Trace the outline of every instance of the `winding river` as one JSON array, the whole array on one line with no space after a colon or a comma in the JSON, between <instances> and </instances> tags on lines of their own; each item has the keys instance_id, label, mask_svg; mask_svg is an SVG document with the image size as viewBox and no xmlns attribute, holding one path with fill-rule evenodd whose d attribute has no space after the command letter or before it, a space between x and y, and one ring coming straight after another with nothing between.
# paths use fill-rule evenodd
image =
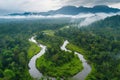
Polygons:
<instances>
[{"instance_id":1,"label":"winding river","mask_svg":"<svg viewBox=\"0 0 120 80\"><path fill-rule=\"evenodd\" d=\"M86 76L90 73L91 69L90 65L87 63L82 54L78 53L79 52L73 52L78 55L79 59L82 61L83 67L84 69L80 72L73 76L73 80L85 80ZM69 44L68 40L65 40L62 46L61 47L60 46L61 50L72 52L70 50L66 49L67 44Z\"/></svg>"},{"instance_id":2,"label":"winding river","mask_svg":"<svg viewBox=\"0 0 120 80\"><path fill-rule=\"evenodd\" d=\"M33 56L30 61L28 65L30 69L29 70L30 75L34 78L37 79L39 79L43 76L41 72L36 68L36 62L37 58L41 57L45 52L46 50L46 46L42 45L43 44L38 44L36 40L34 38L36 37L34 36L30 38L29 41L33 42L39 46L40 48L41 46L41 51L36 55ZM89 73L90 73L91 69L90 65L87 63L82 54L81 54L77 52L73 52L78 55L79 58L82 62L84 69L80 72L72 77L73 80L84 80ZM60 46L61 50L72 52L70 50L66 49L66 47L69 42L68 42L66 39L61 47ZM55 78L50 78L53 80L55 80Z\"/></svg>"},{"instance_id":3,"label":"winding river","mask_svg":"<svg viewBox=\"0 0 120 80\"><path fill-rule=\"evenodd\" d=\"M29 66L30 69L29 70L30 75L34 78L37 79L39 79L43 76L42 73L40 73L38 69L36 67L36 59L40 57L45 53L46 48L47 47L41 44L38 44L36 40L34 38L36 37L34 36L30 38L29 41L33 42L40 47L41 47L41 51L36 55L33 56L29 62L28 66Z\"/></svg>"}]
</instances>

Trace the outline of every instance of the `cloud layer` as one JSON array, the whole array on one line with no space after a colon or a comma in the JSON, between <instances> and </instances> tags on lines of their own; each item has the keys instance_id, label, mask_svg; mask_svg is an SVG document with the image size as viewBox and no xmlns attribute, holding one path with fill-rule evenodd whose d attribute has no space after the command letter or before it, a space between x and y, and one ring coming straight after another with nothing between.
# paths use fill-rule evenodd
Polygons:
<instances>
[{"instance_id":1,"label":"cloud layer","mask_svg":"<svg viewBox=\"0 0 120 80\"><path fill-rule=\"evenodd\" d=\"M57 9L63 6L69 5L80 6L87 6L102 5L108 5L114 7L120 8L119 3L120 5L120 0L0 0L0 9L4 10L13 11L17 11L15 12L20 11L36 11L40 12L41 11L45 11Z\"/></svg>"},{"instance_id":2,"label":"cloud layer","mask_svg":"<svg viewBox=\"0 0 120 80\"><path fill-rule=\"evenodd\" d=\"M105 18L108 17L116 15L120 15L120 12L116 13L94 13L96 14L92 13L81 13L77 15L62 15L60 14L47 16L37 15L23 16L0 16L0 19L27 19L31 18L36 19L45 19L54 18L52 19L57 18L59 18L57 19L62 18L69 18L71 24L72 23L76 23L76 20L80 19L82 21L79 21L79 26L86 26L94 22Z\"/></svg>"}]
</instances>

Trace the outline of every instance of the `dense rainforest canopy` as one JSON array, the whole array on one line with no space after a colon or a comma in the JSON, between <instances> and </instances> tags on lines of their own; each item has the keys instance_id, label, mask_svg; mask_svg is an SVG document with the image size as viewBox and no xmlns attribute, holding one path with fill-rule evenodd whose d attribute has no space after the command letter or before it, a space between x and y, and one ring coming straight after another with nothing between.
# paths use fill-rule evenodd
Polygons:
<instances>
[{"instance_id":1,"label":"dense rainforest canopy","mask_svg":"<svg viewBox=\"0 0 120 80\"><path fill-rule=\"evenodd\" d=\"M85 57L90 65L92 66L92 70L91 72L86 79L87 80L119 80L120 78L120 34L120 16L116 15L116 16L106 18L105 20L98 21L90 25L81 27L73 26L71 23L70 25L68 19L64 20L61 19L57 20L44 20L46 19L41 20L37 19L33 20L0 20L0 80L33 80L28 71L29 70L28 65L28 63L31 57L32 56L38 52L39 50L36 46L28 41L28 40L31 36L35 34L39 37L35 38L40 42L47 45L48 47L49 48L51 48L51 45L49 45L49 40L46 40L52 37L54 42L55 40L56 42L52 44L56 45L62 45L60 44L64 41L63 40L67 39L78 48L82 49L83 52L81 52ZM49 35L43 35L43 34L45 30L49 30L54 33L50 34L48 38L43 38ZM35 52L30 52L32 46L35 46ZM49 49L46 55L43 56L45 57L49 57L49 53ZM50 55L50 56L52 55L53 56L57 54L55 53L54 53ZM66 26L71 26L68 28L63 28ZM59 37L61 41L58 40ZM57 44L57 42L60 42L60 43ZM43 20L45 21L43 24ZM54 65L58 65L60 64L56 64ZM52 59L51 59L49 60L54 60ZM55 36L54 38L53 35ZM43 41L48 41L46 42Z\"/></svg>"}]
</instances>

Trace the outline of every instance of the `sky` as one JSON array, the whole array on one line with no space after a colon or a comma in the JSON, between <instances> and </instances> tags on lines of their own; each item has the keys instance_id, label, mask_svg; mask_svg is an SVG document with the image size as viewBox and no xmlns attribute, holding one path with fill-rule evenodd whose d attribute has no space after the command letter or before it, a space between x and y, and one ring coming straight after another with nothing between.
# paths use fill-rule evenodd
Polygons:
<instances>
[{"instance_id":1,"label":"sky","mask_svg":"<svg viewBox=\"0 0 120 80\"><path fill-rule=\"evenodd\" d=\"M84 6L91 7L95 5L107 5L111 7L118 8L120 8L120 0L0 0L0 11L5 12L3 11L10 12L26 11L37 12L44 12L50 10L54 10L64 6L70 5L77 6Z\"/></svg>"}]
</instances>

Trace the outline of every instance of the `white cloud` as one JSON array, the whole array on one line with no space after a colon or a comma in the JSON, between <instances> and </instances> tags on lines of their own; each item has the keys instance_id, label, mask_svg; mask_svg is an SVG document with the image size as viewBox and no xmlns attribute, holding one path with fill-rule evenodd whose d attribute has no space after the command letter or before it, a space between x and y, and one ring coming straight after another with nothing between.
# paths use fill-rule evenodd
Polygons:
<instances>
[{"instance_id":1,"label":"white cloud","mask_svg":"<svg viewBox=\"0 0 120 80\"><path fill-rule=\"evenodd\" d=\"M85 20L84 20L81 22L80 22L79 26L86 26L94 22L99 20L104 19L107 17L113 16L116 15L120 15L120 12L116 13L101 13L91 14L91 15L86 17ZM94 16L93 17L93 15L94 15Z\"/></svg>"},{"instance_id":2,"label":"white cloud","mask_svg":"<svg viewBox=\"0 0 120 80\"><path fill-rule=\"evenodd\" d=\"M28 11L45 11L57 9L59 6L60 5L59 0L35 0L37 1L33 0L29 0L28 3L27 2L24 6L24 9Z\"/></svg>"},{"instance_id":3,"label":"white cloud","mask_svg":"<svg viewBox=\"0 0 120 80\"><path fill-rule=\"evenodd\" d=\"M68 5L83 6L92 6L100 4L103 5L101 4L111 5L109 6L120 8L120 0L106 0L108 1L104 0L0 0L0 9L2 9L12 11L17 11L15 12L20 11L40 11L38 12L43 11L45 11L57 9L63 6Z\"/></svg>"},{"instance_id":4,"label":"white cloud","mask_svg":"<svg viewBox=\"0 0 120 80\"><path fill-rule=\"evenodd\" d=\"M60 4L60 0L0 0L0 9L12 10L12 11L16 10L21 11L45 11L53 9L55 9L60 8L58 7L62 4Z\"/></svg>"},{"instance_id":5,"label":"white cloud","mask_svg":"<svg viewBox=\"0 0 120 80\"><path fill-rule=\"evenodd\" d=\"M115 8L119 8L120 10L120 3L118 3L109 5L111 7Z\"/></svg>"}]
</instances>

